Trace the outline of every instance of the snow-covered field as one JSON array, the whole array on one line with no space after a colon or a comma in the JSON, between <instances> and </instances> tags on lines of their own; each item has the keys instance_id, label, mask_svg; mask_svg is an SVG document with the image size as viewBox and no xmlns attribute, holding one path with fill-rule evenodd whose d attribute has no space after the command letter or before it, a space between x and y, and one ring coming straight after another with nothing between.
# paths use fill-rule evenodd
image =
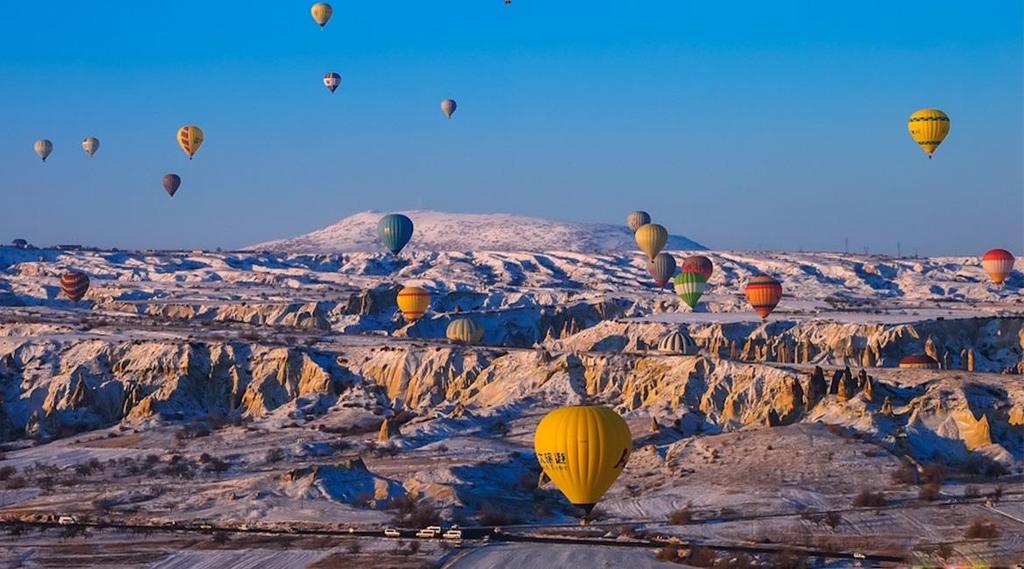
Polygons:
<instances>
[{"instance_id":1,"label":"snow-covered field","mask_svg":"<svg viewBox=\"0 0 1024 569\"><path fill-rule=\"evenodd\" d=\"M560 404L585 402L612 406L627 418L634 436L634 454L625 473L600 504L602 533L673 537L690 544L786 543L818 551L868 550L926 564L952 560L1009 564L1020 551L1021 468L1024 463L1024 311L1021 263L1002 288L991 286L975 258L898 259L843 254L703 251L717 266L700 311L683 308L669 289L654 288L642 257L615 227L570 226L574 246L548 222L514 220L521 231L492 234L465 224L496 221L413 211L420 234L400 257L369 250L377 216L364 213L308 237L238 252L116 251L0 248L0 451L0 515L22 519L70 512L83 518L275 528L359 528L376 533L388 524L409 526L400 504L410 499L462 526L522 524L512 532L527 537L555 523L570 536L599 530L575 527L575 512L551 485L539 485L532 433L542 414ZM415 567L444 558L454 567L533 567L552 559L568 565L660 567L651 550L554 545L498 544L451 552L365 537L363 546L252 537L221 543L202 533L164 541L124 539L98 530L90 538L59 541L55 532L3 539L2 562L34 567L70 562L93 540L111 539L120 553L101 566L317 566L386 558L393 566ZM741 291L746 279L764 271L777 276L787 295L766 324L751 312ZM421 321L407 325L394 302L404 283L418 283L432 292L431 309ZM454 345L443 338L447 324L456 317L473 317L487 330L480 346ZM59 295L59 276L67 269L85 270L93 283L84 300L74 304ZM896 370L902 356L923 352L933 355L943 370ZM1001 536L986 540L965 539L966 528L977 519L995 524ZM852 504L863 491L880 492L886 507L860 510ZM924 478L942 470L936 496L924 498ZM662 338L679 333L683 350L658 351ZM688 507L690 522L669 524L667 517ZM283 252L296 247L343 253ZM836 563L810 556L811 566Z\"/></svg>"}]
</instances>

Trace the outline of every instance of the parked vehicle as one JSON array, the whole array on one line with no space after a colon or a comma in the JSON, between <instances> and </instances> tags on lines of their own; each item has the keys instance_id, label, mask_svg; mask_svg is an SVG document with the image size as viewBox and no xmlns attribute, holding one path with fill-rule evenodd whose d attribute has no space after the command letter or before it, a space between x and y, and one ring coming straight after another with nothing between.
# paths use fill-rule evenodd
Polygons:
<instances>
[{"instance_id":1,"label":"parked vehicle","mask_svg":"<svg viewBox=\"0 0 1024 569\"><path fill-rule=\"evenodd\" d=\"M77 521L75 517L68 515L61 515L56 522L60 525L73 525L77 523Z\"/></svg>"},{"instance_id":2,"label":"parked vehicle","mask_svg":"<svg viewBox=\"0 0 1024 569\"><path fill-rule=\"evenodd\" d=\"M419 538L433 538L437 536L437 533L433 529L429 528L425 528L418 531L415 535Z\"/></svg>"},{"instance_id":3,"label":"parked vehicle","mask_svg":"<svg viewBox=\"0 0 1024 569\"><path fill-rule=\"evenodd\" d=\"M389 527L384 530L384 537L400 537L400 531L395 528Z\"/></svg>"},{"instance_id":4,"label":"parked vehicle","mask_svg":"<svg viewBox=\"0 0 1024 569\"><path fill-rule=\"evenodd\" d=\"M456 526L454 526L445 532L442 537L445 539L456 540L462 540L462 531Z\"/></svg>"}]
</instances>

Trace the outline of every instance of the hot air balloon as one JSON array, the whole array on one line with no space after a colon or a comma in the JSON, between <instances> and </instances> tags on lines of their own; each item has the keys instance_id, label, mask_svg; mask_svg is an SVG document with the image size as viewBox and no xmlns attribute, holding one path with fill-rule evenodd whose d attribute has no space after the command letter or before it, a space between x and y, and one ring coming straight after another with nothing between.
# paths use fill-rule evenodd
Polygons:
<instances>
[{"instance_id":1,"label":"hot air balloon","mask_svg":"<svg viewBox=\"0 0 1024 569\"><path fill-rule=\"evenodd\" d=\"M939 369L938 361L925 354L913 354L902 358L899 364L899 369Z\"/></svg>"},{"instance_id":2,"label":"hot air balloon","mask_svg":"<svg viewBox=\"0 0 1024 569\"><path fill-rule=\"evenodd\" d=\"M648 270L654 279L658 287L663 287L672 278L676 271L676 263L673 257L666 253L658 253L654 259L648 261Z\"/></svg>"},{"instance_id":3,"label":"hot air balloon","mask_svg":"<svg viewBox=\"0 0 1024 569\"><path fill-rule=\"evenodd\" d=\"M571 503L585 510L588 515L602 496L622 472L627 463L632 445L632 437L626 422L615 412L603 406L569 406L555 409L542 418L536 429L534 445L537 458L544 472Z\"/></svg>"},{"instance_id":4,"label":"hot air balloon","mask_svg":"<svg viewBox=\"0 0 1024 569\"><path fill-rule=\"evenodd\" d=\"M169 196L173 198L181 184L181 178L176 174L166 174L163 178L162 183L163 187Z\"/></svg>"},{"instance_id":5,"label":"hot air balloon","mask_svg":"<svg viewBox=\"0 0 1024 569\"><path fill-rule=\"evenodd\" d=\"M937 148L948 134L950 129L950 119L943 111L936 109L921 109L912 114L908 122L908 129L913 139L928 155L930 159Z\"/></svg>"},{"instance_id":6,"label":"hot air balloon","mask_svg":"<svg viewBox=\"0 0 1024 569\"><path fill-rule=\"evenodd\" d=\"M87 155L91 157L95 155L98 150L100 145L100 141L95 137L89 136L84 139L82 143L83 150L85 151Z\"/></svg>"},{"instance_id":7,"label":"hot air balloon","mask_svg":"<svg viewBox=\"0 0 1024 569\"><path fill-rule=\"evenodd\" d=\"M643 225L651 223L651 216L645 211L636 210L627 215L627 225L634 233Z\"/></svg>"},{"instance_id":8,"label":"hot air balloon","mask_svg":"<svg viewBox=\"0 0 1024 569\"><path fill-rule=\"evenodd\" d=\"M192 125L187 125L179 129L177 137L179 144L190 160L192 159L204 141L204 133L199 127Z\"/></svg>"},{"instance_id":9,"label":"hot air balloon","mask_svg":"<svg viewBox=\"0 0 1024 569\"><path fill-rule=\"evenodd\" d=\"M323 81L327 89L333 94L339 86L341 82L341 77L339 73L334 72L330 72L325 75Z\"/></svg>"},{"instance_id":10,"label":"hot air balloon","mask_svg":"<svg viewBox=\"0 0 1024 569\"><path fill-rule=\"evenodd\" d=\"M413 286L406 286L397 294L397 304L405 319L411 323L421 318L429 306L430 300L430 293L421 287Z\"/></svg>"},{"instance_id":11,"label":"hot air balloon","mask_svg":"<svg viewBox=\"0 0 1024 569\"><path fill-rule=\"evenodd\" d=\"M673 280L676 293L689 307L695 308L706 288L707 280L703 274L698 272L680 272Z\"/></svg>"},{"instance_id":12,"label":"hot air balloon","mask_svg":"<svg viewBox=\"0 0 1024 569\"><path fill-rule=\"evenodd\" d=\"M484 328L472 320L467 318L459 318L451 322L448 326L446 332L446 337L453 342L476 344L482 340L484 333Z\"/></svg>"},{"instance_id":13,"label":"hot air balloon","mask_svg":"<svg viewBox=\"0 0 1024 569\"><path fill-rule=\"evenodd\" d=\"M450 119L456 110L457 108L457 104L455 100L451 99L446 99L441 102L440 107L445 116Z\"/></svg>"},{"instance_id":14,"label":"hot air balloon","mask_svg":"<svg viewBox=\"0 0 1024 569\"><path fill-rule=\"evenodd\" d=\"M53 147L52 142L46 139L39 139L34 144L34 149L37 154L41 158L44 163L48 156L52 153Z\"/></svg>"},{"instance_id":15,"label":"hot air balloon","mask_svg":"<svg viewBox=\"0 0 1024 569\"><path fill-rule=\"evenodd\" d=\"M982 265L984 270L995 284L1002 285L1013 269L1014 261L1014 257L1009 251L1002 249L992 249L984 254L982 258Z\"/></svg>"},{"instance_id":16,"label":"hot air balloon","mask_svg":"<svg viewBox=\"0 0 1024 569\"><path fill-rule=\"evenodd\" d=\"M73 302L78 302L83 298L88 290L90 283L88 276L83 272L71 270L65 273L61 276L60 283L62 292Z\"/></svg>"},{"instance_id":17,"label":"hot air balloon","mask_svg":"<svg viewBox=\"0 0 1024 569\"><path fill-rule=\"evenodd\" d=\"M704 276L705 281L710 280L713 273L714 266L712 262L709 258L702 255L689 256L684 259L680 269L683 272L694 272L699 273Z\"/></svg>"},{"instance_id":18,"label":"hot air balloon","mask_svg":"<svg viewBox=\"0 0 1024 569\"><path fill-rule=\"evenodd\" d=\"M649 223L639 227L635 233L635 239L639 247L652 261L667 243L668 235L667 231L662 225Z\"/></svg>"},{"instance_id":19,"label":"hot air balloon","mask_svg":"<svg viewBox=\"0 0 1024 569\"><path fill-rule=\"evenodd\" d=\"M397 255L411 239L414 228L412 220L406 216L401 214L388 214L381 218L378 224L378 233L381 243L394 254Z\"/></svg>"},{"instance_id":20,"label":"hot air balloon","mask_svg":"<svg viewBox=\"0 0 1024 569\"><path fill-rule=\"evenodd\" d=\"M750 279L745 288L746 295L750 303L757 313L764 319L768 317L778 304L782 296L782 287L780 283L770 276L764 275L759 275Z\"/></svg>"},{"instance_id":21,"label":"hot air balloon","mask_svg":"<svg viewBox=\"0 0 1024 569\"><path fill-rule=\"evenodd\" d=\"M319 2L312 5L311 12L312 17L317 24L322 28L324 28L330 19L333 13L333 9L328 3Z\"/></svg>"}]
</instances>

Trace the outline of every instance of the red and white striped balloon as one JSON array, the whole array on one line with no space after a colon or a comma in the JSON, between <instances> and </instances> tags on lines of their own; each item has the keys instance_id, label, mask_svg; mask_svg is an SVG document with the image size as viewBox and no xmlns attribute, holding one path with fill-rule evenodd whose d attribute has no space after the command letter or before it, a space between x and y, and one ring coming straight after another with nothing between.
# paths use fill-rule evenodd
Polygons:
<instances>
[{"instance_id":1,"label":"red and white striped balloon","mask_svg":"<svg viewBox=\"0 0 1024 569\"><path fill-rule=\"evenodd\" d=\"M982 265L984 270L995 284L1000 285L1005 281L1008 275L1012 272L1014 263L1014 257L1010 252L1003 249L992 249L986 253L982 258Z\"/></svg>"}]
</instances>

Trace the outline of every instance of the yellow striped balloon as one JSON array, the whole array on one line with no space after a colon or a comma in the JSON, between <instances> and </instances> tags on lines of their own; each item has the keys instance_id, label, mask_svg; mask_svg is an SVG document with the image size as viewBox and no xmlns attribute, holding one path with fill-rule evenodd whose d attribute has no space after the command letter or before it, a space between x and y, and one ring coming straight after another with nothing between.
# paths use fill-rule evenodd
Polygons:
<instances>
[{"instance_id":1,"label":"yellow striped balloon","mask_svg":"<svg viewBox=\"0 0 1024 569\"><path fill-rule=\"evenodd\" d=\"M467 318L461 318L452 321L448 326L446 332L446 337L450 340L454 342L473 344L478 344L482 340L484 333L484 328L472 320Z\"/></svg>"},{"instance_id":2,"label":"yellow striped balloon","mask_svg":"<svg viewBox=\"0 0 1024 569\"><path fill-rule=\"evenodd\" d=\"M204 142L204 133L199 127L192 125L187 125L180 128L177 136L179 145L189 158L191 160Z\"/></svg>"},{"instance_id":3,"label":"yellow striped balloon","mask_svg":"<svg viewBox=\"0 0 1024 569\"><path fill-rule=\"evenodd\" d=\"M595 505L623 471L628 461L632 446L632 437L627 424L616 412L602 406L569 406L556 409L545 415L537 426L534 443L537 458L544 472L572 504L582 508L589 514Z\"/></svg>"},{"instance_id":4,"label":"yellow striped balloon","mask_svg":"<svg viewBox=\"0 0 1024 569\"><path fill-rule=\"evenodd\" d=\"M315 22L322 28L326 25L332 16L333 10L331 6L326 3L321 2L313 4L311 8L311 14Z\"/></svg>"},{"instance_id":5,"label":"yellow striped balloon","mask_svg":"<svg viewBox=\"0 0 1024 569\"><path fill-rule=\"evenodd\" d=\"M413 286L406 286L397 294L397 304L406 320L411 323L421 318L429 306L430 300L430 293L421 287Z\"/></svg>"},{"instance_id":6,"label":"yellow striped balloon","mask_svg":"<svg viewBox=\"0 0 1024 569\"><path fill-rule=\"evenodd\" d=\"M635 239L640 249L647 255L649 259L653 260L664 247L668 239L668 232L662 225L649 223L639 227L636 231L635 235Z\"/></svg>"},{"instance_id":7,"label":"yellow striped balloon","mask_svg":"<svg viewBox=\"0 0 1024 569\"><path fill-rule=\"evenodd\" d=\"M912 114L908 122L908 129L914 141L927 153L930 158L948 134L950 130L950 119L943 111L936 109L921 109Z\"/></svg>"}]
</instances>

